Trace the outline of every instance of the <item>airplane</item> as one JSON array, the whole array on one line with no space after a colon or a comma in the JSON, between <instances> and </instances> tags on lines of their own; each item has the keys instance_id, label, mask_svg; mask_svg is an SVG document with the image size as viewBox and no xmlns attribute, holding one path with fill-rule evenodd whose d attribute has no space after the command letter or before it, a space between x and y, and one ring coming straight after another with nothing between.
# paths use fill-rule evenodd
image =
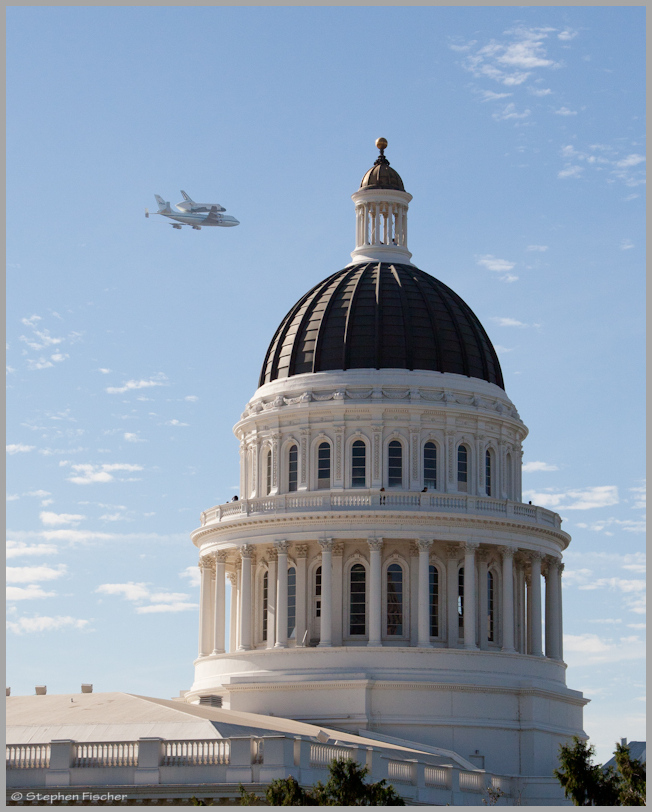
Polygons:
<instances>
[{"instance_id":1,"label":"airplane","mask_svg":"<svg viewBox=\"0 0 652 812\"><path fill-rule=\"evenodd\" d=\"M174 229L181 229L183 225L189 225L195 230L200 230L205 226L213 226L230 227L239 225L239 221L234 217L221 214L225 209L217 204L196 204L188 198L187 202L195 205L210 207L207 215L182 210L174 211L169 202L164 201L159 195L155 195L158 206L158 211L153 213L178 221L170 224ZM145 208L145 217L151 216L149 210Z\"/></svg>"},{"instance_id":2,"label":"airplane","mask_svg":"<svg viewBox=\"0 0 652 812\"><path fill-rule=\"evenodd\" d=\"M214 205L219 213L227 210L219 204L198 203L191 199L185 191L181 190L184 200L174 206L181 211L194 213L201 212L209 212Z\"/></svg>"}]
</instances>

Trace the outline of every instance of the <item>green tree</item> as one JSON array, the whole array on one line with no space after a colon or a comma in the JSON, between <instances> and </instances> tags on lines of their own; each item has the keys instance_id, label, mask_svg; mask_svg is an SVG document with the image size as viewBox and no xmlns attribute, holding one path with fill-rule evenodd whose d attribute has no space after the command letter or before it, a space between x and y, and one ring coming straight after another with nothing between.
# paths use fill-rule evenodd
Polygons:
<instances>
[{"instance_id":1,"label":"green tree","mask_svg":"<svg viewBox=\"0 0 652 812\"><path fill-rule=\"evenodd\" d=\"M317 783L314 787L304 790L294 777L274 780L266 790L264 801L248 791L240 784L241 799L240 805L263 805L277 806L288 805L309 806L322 805L345 806L401 806L405 805L403 800L385 780L370 784L364 783L369 771L350 759L333 760L329 766L329 778L326 784Z\"/></svg>"},{"instance_id":2,"label":"green tree","mask_svg":"<svg viewBox=\"0 0 652 812\"><path fill-rule=\"evenodd\" d=\"M616 745L615 755L617 764L617 771L610 767L606 769L592 763L595 747L573 736L573 745L560 745L559 761L561 769L556 769L554 773L564 790L566 797L572 799L574 805L587 806L645 805L645 767L640 761L631 758L628 746Z\"/></svg>"}]
</instances>

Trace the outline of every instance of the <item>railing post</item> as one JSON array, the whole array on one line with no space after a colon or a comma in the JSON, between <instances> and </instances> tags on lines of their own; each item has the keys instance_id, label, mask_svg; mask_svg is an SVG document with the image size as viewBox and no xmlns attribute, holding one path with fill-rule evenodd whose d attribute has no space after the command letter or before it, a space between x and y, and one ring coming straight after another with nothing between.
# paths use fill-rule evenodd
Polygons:
<instances>
[{"instance_id":1,"label":"railing post","mask_svg":"<svg viewBox=\"0 0 652 812\"><path fill-rule=\"evenodd\" d=\"M449 783L451 794L451 805L461 805L460 775L460 768L455 767L451 767L449 773Z\"/></svg>"},{"instance_id":2,"label":"railing post","mask_svg":"<svg viewBox=\"0 0 652 812\"><path fill-rule=\"evenodd\" d=\"M69 739L63 739L61 740L52 740L50 750L50 758L49 767L45 775L45 787L70 786L70 768L73 764L75 756L75 751L76 741Z\"/></svg>"},{"instance_id":3,"label":"railing post","mask_svg":"<svg viewBox=\"0 0 652 812\"><path fill-rule=\"evenodd\" d=\"M134 775L134 784L139 785L143 785L158 784L160 778L159 771L159 767L162 763L164 754L163 745L164 740L159 737L143 737L138 740L138 757L137 768Z\"/></svg>"},{"instance_id":4,"label":"railing post","mask_svg":"<svg viewBox=\"0 0 652 812\"><path fill-rule=\"evenodd\" d=\"M263 764L260 769L259 782L270 782L277 778L285 778L291 775L297 778L294 766L294 740L287 736L276 736L272 737L265 737L263 753Z\"/></svg>"},{"instance_id":5,"label":"railing post","mask_svg":"<svg viewBox=\"0 0 652 812\"><path fill-rule=\"evenodd\" d=\"M514 516L514 504L511 500L506 500L505 504L506 506L506 516Z\"/></svg>"},{"instance_id":6,"label":"railing post","mask_svg":"<svg viewBox=\"0 0 652 812\"><path fill-rule=\"evenodd\" d=\"M252 782L252 750L254 745L254 741L252 737L230 737L231 746L230 757L230 762L226 772L226 783L247 782Z\"/></svg>"}]
</instances>

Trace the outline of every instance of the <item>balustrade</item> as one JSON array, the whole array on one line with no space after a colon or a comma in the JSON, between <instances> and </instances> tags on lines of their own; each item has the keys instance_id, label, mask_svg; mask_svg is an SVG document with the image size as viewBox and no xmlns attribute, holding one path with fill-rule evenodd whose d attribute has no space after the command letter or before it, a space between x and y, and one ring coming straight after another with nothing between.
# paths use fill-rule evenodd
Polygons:
<instances>
[{"instance_id":1,"label":"balustrade","mask_svg":"<svg viewBox=\"0 0 652 812\"><path fill-rule=\"evenodd\" d=\"M138 761L138 742L92 742L90 743L76 743L74 747L74 757L73 766L81 768L92 767L113 767L136 766Z\"/></svg>"},{"instance_id":2,"label":"balustrade","mask_svg":"<svg viewBox=\"0 0 652 812\"><path fill-rule=\"evenodd\" d=\"M230 764L230 740L191 740L165 741L164 746L163 766L225 765Z\"/></svg>"},{"instance_id":3,"label":"balustrade","mask_svg":"<svg viewBox=\"0 0 652 812\"><path fill-rule=\"evenodd\" d=\"M37 744L35 745L8 745L6 748L6 767L17 769L31 769L48 768L50 760L50 744Z\"/></svg>"}]
</instances>

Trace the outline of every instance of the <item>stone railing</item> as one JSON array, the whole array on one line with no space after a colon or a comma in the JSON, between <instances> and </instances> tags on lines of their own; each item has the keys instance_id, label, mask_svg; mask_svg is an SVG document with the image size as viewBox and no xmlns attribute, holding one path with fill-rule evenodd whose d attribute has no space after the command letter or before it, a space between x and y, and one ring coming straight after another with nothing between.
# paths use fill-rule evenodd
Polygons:
<instances>
[{"instance_id":1,"label":"stone railing","mask_svg":"<svg viewBox=\"0 0 652 812\"><path fill-rule=\"evenodd\" d=\"M6 750L6 765L7 769L35 769L48 768L50 759L50 744L37 744L35 745L7 745Z\"/></svg>"},{"instance_id":2,"label":"stone railing","mask_svg":"<svg viewBox=\"0 0 652 812\"><path fill-rule=\"evenodd\" d=\"M229 739L167 740L159 738L142 738L137 741L94 742L84 743L71 740L56 740L50 743L7 746L7 789L15 797L15 789L51 792L59 786L76 797L74 788L118 787L130 798L158 802L184 793L186 798L208 792L210 798L237 800L239 783L257 793L275 779L293 775L303 787L328 780L328 768L333 759L349 759L368 768L370 781L387 780L408 803L432 805L481 805L489 787L503 790L506 803L510 797L510 778L488 774L484 770L468 771L453 763L441 763L443 757L412 751L398 751L385 744L364 745L338 741L320 742L311 737L273 734L268 736L234 736Z\"/></svg>"},{"instance_id":3,"label":"stone railing","mask_svg":"<svg viewBox=\"0 0 652 812\"><path fill-rule=\"evenodd\" d=\"M251 499L245 499L216 506L201 514L201 527L247 516L254 516L326 511L330 512L362 510L466 513L519 520L554 529L561 529L561 519L557 513L541 507L488 497L463 494L446 494L414 492L384 492L360 489L337 492L326 491L322 493L288 494Z\"/></svg>"}]
</instances>

